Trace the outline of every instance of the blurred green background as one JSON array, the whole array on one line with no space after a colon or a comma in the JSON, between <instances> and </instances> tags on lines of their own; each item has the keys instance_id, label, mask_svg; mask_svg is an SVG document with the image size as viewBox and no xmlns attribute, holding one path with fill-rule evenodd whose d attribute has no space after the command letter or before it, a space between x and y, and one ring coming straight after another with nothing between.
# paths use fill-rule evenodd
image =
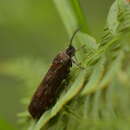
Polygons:
<instances>
[{"instance_id":1,"label":"blurred green background","mask_svg":"<svg viewBox=\"0 0 130 130\"><path fill-rule=\"evenodd\" d=\"M19 59L19 60L25 57L36 59L41 59L45 62L50 63L52 59L57 53L60 49L61 50L67 46L68 38L64 27L53 2L53 0L36 0L38 1L32 0L0 0L0 64L8 60ZM20 99L24 96L23 87L23 83L17 79L6 75L0 74L0 125L8 123L13 127L18 129L17 118L16 114L21 111L23 111L22 105L20 103ZM80 0L81 6L84 11L91 35L92 35L98 39L101 37L102 31L105 24L106 18L109 8L113 1L114 0L97 0L99 1L91 0ZM0 127L0 130L4 130L4 128Z\"/></svg>"}]
</instances>

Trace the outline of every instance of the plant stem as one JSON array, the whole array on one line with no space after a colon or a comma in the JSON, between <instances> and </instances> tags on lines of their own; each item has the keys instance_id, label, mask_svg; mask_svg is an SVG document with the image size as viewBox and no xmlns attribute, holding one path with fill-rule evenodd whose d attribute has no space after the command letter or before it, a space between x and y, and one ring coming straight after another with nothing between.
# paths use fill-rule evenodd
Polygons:
<instances>
[{"instance_id":1,"label":"plant stem","mask_svg":"<svg viewBox=\"0 0 130 130\"><path fill-rule=\"evenodd\" d=\"M54 2L59 13L62 20L64 24L68 34L69 34L70 37L74 31L78 28L80 27L83 32L87 32L88 34L88 27L86 23L85 18L79 4L79 1L77 0L54 0Z\"/></svg>"}]
</instances>

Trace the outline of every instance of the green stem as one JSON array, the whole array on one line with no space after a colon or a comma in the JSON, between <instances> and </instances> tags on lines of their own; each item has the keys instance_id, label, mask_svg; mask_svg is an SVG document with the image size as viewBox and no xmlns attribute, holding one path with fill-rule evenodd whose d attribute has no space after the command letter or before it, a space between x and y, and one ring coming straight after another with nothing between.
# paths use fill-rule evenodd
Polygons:
<instances>
[{"instance_id":1,"label":"green stem","mask_svg":"<svg viewBox=\"0 0 130 130\"><path fill-rule=\"evenodd\" d=\"M76 17L78 21L78 24L81 25L81 30L84 32L89 33L88 25L85 23L87 23L82 9L80 6L80 4L79 0L71 0L72 4Z\"/></svg>"},{"instance_id":2,"label":"green stem","mask_svg":"<svg viewBox=\"0 0 130 130\"><path fill-rule=\"evenodd\" d=\"M54 2L59 13L62 20L64 24L68 34L69 34L70 37L74 31L78 28L80 27L82 31L87 32L88 32L88 27L86 23L85 18L79 4L79 1L77 0L54 0Z\"/></svg>"}]
</instances>

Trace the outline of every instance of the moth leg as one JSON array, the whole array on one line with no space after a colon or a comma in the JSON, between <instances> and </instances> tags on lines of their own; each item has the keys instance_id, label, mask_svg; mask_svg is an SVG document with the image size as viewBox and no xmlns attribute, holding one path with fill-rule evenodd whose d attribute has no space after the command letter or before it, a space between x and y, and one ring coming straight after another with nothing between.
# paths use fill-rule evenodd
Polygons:
<instances>
[{"instance_id":1,"label":"moth leg","mask_svg":"<svg viewBox=\"0 0 130 130\"><path fill-rule=\"evenodd\" d=\"M81 69L85 69L85 68L81 66L81 63L77 63L73 58L72 61L72 62Z\"/></svg>"},{"instance_id":2,"label":"moth leg","mask_svg":"<svg viewBox=\"0 0 130 130\"><path fill-rule=\"evenodd\" d=\"M76 55L74 55L74 62L77 62L79 65L80 63L78 63L78 58L77 59Z\"/></svg>"}]
</instances>

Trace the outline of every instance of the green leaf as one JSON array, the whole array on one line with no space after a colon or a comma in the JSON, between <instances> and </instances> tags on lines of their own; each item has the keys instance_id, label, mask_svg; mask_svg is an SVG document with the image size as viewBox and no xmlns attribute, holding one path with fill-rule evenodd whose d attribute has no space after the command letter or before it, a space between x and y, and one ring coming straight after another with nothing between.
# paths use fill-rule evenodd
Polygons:
<instances>
[{"instance_id":1,"label":"green leaf","mask_svg":"<svg viewBox=\"0 0 130 130\"><path fill-rule=\"evenodd\" d=\"M104 65L103 67L104 62L104 58L102 58L95 66L93 69L93 71L90 77L88 82L84 87L84 88L81 93L82 96L85 95L89 94L95 91L95 89L97 89L99 83L104 71Z\"/></svg>"},{"instance_id":2,"label":"green leaf","mask_svg":"<svg viewBox=\"0 0 130 130\"><path fill-rule=\"evenodd\" d=\"M120 70L123 59L124 54L122 53L124 52L120 52L118 57L112 62L109 69L104 76L104 77L100 83L100 85L99 83L100 88L106 87L112 80L115 75L116 77L116 75L118 71L119 70Z\"/></svg>"},{"instance_id":3,"label":"green leaf","mask_svg":"<svg viewBox=\"0 0 130 130\"><path fill-rule=\"evenodd\" d=\"M119 9L118 5L118 1L115 1L111 7L109 12L108 15L107 22L107 26L109 29L109 31L113 34L111 35L116 35L117 33L117 28L119 24L118 17Z\"/></svg>"},{"instance_id":4,"label":"green leaf","mask_svg":"<svg viewBox=\"0 0 130 130\"><path fill-rule=\"evenodd\" d=\"M130 5L128 1L122 0L118 0L119 6L120 11L119 9L118 19L120 23L119 28L118 26L118 31L123 33L126 34L123 32L128 32L126 31L130 32Z\"/></svg>"}]
</instances>

